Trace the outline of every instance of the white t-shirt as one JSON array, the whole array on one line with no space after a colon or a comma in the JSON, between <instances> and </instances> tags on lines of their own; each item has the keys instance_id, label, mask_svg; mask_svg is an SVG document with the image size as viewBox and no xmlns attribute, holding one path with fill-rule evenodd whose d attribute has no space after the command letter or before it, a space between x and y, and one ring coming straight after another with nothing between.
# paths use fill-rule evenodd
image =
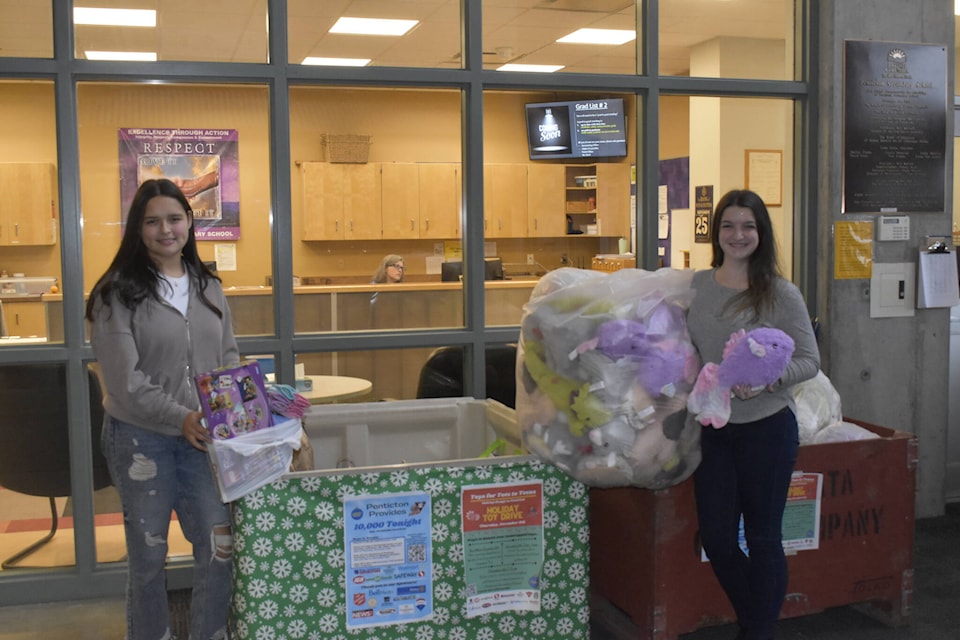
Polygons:
<instances>
[{"instance_id":1,"label":"white t-shirt","mask_svg":"<svg viewBox=\"0 0 960 640\"><path fill-rule=\"evenodd\" d=\"M177 309L185 316L186 316L189 299L189 273L185 272L182 276L174 278L161 274L163 284L160 288L160 294L163 300L164 300Z\"/></svg>"}]
</instances>

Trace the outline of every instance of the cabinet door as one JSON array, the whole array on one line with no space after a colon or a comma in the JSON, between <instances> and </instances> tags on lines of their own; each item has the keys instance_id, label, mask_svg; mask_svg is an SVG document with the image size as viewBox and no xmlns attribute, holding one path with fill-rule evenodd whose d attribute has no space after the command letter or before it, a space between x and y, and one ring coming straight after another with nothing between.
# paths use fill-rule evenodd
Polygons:
<instances>
[{"instance_id":1,"label":"cabinet door","mask_svg":"<svg viewBox=\"0 0 960 640\"><path fill-rule=\"evenodd\" d=\"M381 227L381 185L380 166L376 164L351 164L343 166L344 178L343 204L344 224L343 239L378 239L382 238Z\"/></svg>"},{"instance_id":2,"label":"cabinet door","mask_svg":"<svg viewBox=\"0 0 960 640\"><path fill-rule=\"evenodd\" d=\"M5 301L2 306L8 334L23 337L37 336L46 337L46 326L45 305L41 302L15 302Z\"/></svg>"},{"instance_id":3,"label":"cabinet door","mask_svg":"<svg viewBox=\"0 0 960 640\"><path fill-rule=\"evenodd\" d=\"M527 167L528 202L527 225L527 236L532 237L551 237L564 236L566 232L564 187L565 183L564 167L560 165L542 165L534 164Z\"/></svg>"},{"instance_id":4,"label":"cabinet door","mask_svg":"<svg viewBox=\"0 0 960 640\"><path fill-rule=\"evenodd\" d=\"M484 233L486 238L526 237L527 206L527 164L485 164L484 169L485 176L484 185L484 221Z\"/></svg>"},{"instance_id":5,"label":"cabinet door","mask_svg":"<svg viewBox=\"0 0 960 640\"><path fill-rule=\"evenodd\" d=\"M598 235L627 238L630 230L630 163L597 164L597 189L596 202Z\"/></svg>"},{"instance_id":6,"label":"cabinet door","mask_svg":"<svg viewBox=\"0 0 960 640\"><path fill-rule=\"evenodd\" d=\"M460 173L460 165L453 163L424 163L419 166L419 183L420 201L419 205L420 237L431 239L448 239L460 237L460 196L461 192Z\"/></svg>"},{"instance_id":7,"label":"cabinet door","mask_svg":"<svg viewBox=\"0 0 960 640\"><path fill-rule=\"evenodd\" d=\"M0 200L0 245L53 245L56 239L56 224L54 194L54 174L53 165L48 163L0 163L0 193L4 194Z\"/></svg>"},{"instance_id":8,"label":"cabinet door","mask_svg":"<svg viewBox=\"0 0 960 640\"><path fill-rule=\"evenodd\" d=\"M382 218L382 238L387 239L414 239L419 237L420 213L419 171L416 163L382 163L381 168Z\"/></svg>"},{"instance_id":9,"label":"cabinet door","mask_svg":"<svg viewBox=\"0 0 960 640\"><path fill-rule=\"evenodd\" d=\"M317 162L305 162L301 164L303 203L302 236L304 240L335 240L344 238L343 207L343 165Z\"/></svg>"}]
</instances>

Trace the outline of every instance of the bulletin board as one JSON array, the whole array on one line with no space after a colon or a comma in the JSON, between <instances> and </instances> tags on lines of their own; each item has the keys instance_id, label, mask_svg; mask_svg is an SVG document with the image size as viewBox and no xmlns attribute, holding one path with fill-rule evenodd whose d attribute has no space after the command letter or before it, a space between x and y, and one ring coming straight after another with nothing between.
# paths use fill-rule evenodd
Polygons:
<instances>
[{"instance_id":1,"label":"bulletin board","mask_svg":"<svg viewBox=\"0 0 960 640\"><path fill-rule=\"evenodd\" d=\"M527 455L435 463L306 472L288 475L234 503L235 566L230 625L233 639L246 640L265 638L390 638L394 640L422 640L429 637L450 640L512 640L520 636L569 640L589 640L589 528L587 487L554 467ZM394 626L347 630L345 611L343 504L345 496L420 490L430 494L433 613L431 620ZM467 618L465 614L463 548L460 523L461 486L542 481L544 562L540 582L540 611L505 611Z\"/></svg>"}]
</instances>

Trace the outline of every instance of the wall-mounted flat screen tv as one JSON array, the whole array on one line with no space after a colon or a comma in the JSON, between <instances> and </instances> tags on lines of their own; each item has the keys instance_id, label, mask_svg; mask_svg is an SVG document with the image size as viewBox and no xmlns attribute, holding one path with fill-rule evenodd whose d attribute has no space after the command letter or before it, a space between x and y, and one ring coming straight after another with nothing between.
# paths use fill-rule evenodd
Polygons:
<instances>
[{"instance_id":1,"label":"wall-mounted flat screen tv","mask_svg":"<svg viewBox=\"0 0 960 640\"><path fill-rule=\"evenodd\" d=\"M606 157L622 157L627 155L626 128L623 99L599 99L525 104L528 146L531 160L544 159L593 158Z\"/></svg>"}]
</instances>

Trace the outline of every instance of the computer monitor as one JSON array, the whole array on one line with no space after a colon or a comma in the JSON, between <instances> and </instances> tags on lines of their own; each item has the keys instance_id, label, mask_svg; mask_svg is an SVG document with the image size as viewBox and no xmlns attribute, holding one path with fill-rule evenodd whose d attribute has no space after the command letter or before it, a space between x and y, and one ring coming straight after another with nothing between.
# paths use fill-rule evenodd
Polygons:
<instances>
[{"instance_id":1,"label":"computer monitor","mask_svg":"<svg viewBox=\"0 0 960 640\"><path fill-rule=\"evenodd\" d=\"M461 261L446 261L441 264L441 282L458 282L462 280L463 266Z\"/></svg>"},{"instance_id":2,"label":"computer monitor","mask_svg":"<svg viewBox=\"0 0 960 640\"><path fill-rule=\"evenodd\" d=\"M446 261L441 264L441 282L455 282L462 281L463 269L463 265L462 261ZM484 280L503 280L504 278L502 259L498 258L485 258L484 265Z\"/></svg>"},{"instance_id":3,"label":"computer monitor","mask_svg":"<svg viewBox=\"0 0 960 640\"><path fill-rule=\"evenodd\" d=\"M498 258L485 258L484 271L484 280L503 280L504 278L502 259L497 257Z\"/></svg>"}]
</instances>

